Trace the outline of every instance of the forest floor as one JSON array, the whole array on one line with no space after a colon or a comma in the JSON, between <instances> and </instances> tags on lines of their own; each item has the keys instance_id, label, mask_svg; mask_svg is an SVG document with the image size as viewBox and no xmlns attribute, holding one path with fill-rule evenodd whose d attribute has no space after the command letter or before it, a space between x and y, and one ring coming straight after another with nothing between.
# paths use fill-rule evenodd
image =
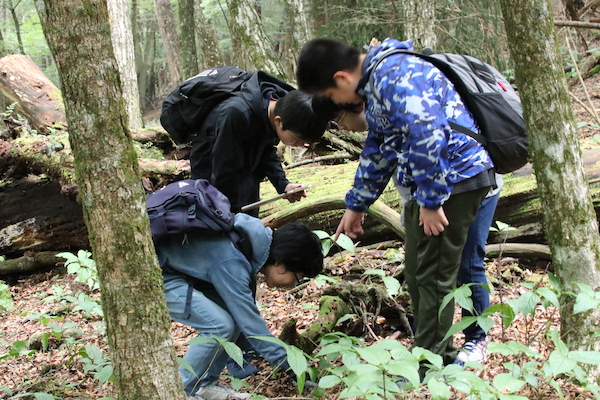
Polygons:
<instances>
[{"instance_id":1,"label":"forest floor","mask_svg":"<svg viewBox=\"0 0 600 400\"><path fill-rule=\"evenodd\" d=\"M0 360L0 389L7 388L13 393L51 393L58 399L77 400L116 397L116 391L111 381L100 386L94 374L98 370L87 370L82 358L94 358L82 351L83 346L94 346L108 352L105 332L100 317L76 309L87 305L74 299L81 293L87 293L99 302L99 293L90 291L87 286L74 280L74 275L58 271L50 271L21 278L9 287L15 309L3 312L0 321L0 355L15 350L21 354ZM279 334L285 322L290 318L296 318L299 332L312 324L318 313L319 298L323 290L313 281L299 289L269 289L263 282L259 282L258 302L262 305L261 310L273 333ZM556 308L537 305L534 315L520 316L507 328L502 326L501 317L494 317L495 324L488 334L493 342L515 341L530 347L544 357L548 357L554 346L545 333L559 327L559 313ZM532 285L547 285L546 264L524 264L515 259L505 258L488 263L488 273L493 286L491 298L493 304L505 303L511 299L519 298ZM328 276L341 278L356 264L392 273L402 266L383 250L367 250L344 256L336 256L328 262ZM247 379L249 386L240 391L250 391L268 398L301 398L290 379L273 379L271 366L263 361L256 361L261 372ZM408 348L412 341L405 332L398 331L383 318L370 318L369 328L358 334L367 346L385 338L396 338ZM505 363L512 360L496 353L490 355L482 370L476 371L480 377L491 382L499 373L506 372ZM174 322L171 329L179 358L185 353L187 341L196 336L192 329ZM542 383L538 389L527 386L518 393L530 399L560 399L555 389ZM566 399L585 399L594 397L572 381L566 379L560 383ZM337 399L339 394L331 388L324 398ZM430 398L425 393L407 394L407 398ZM45 351L43 347L42 332L50 332ZM455 336L455 346L461 346L461 334ZM458 391L453 398L465 398ZM522 357L518 362L521 366L525 362ZM10 398L6 393L1 398Z\"/></svg>"},{"instance_id":2,"label":"forest floor","mask_svg":"<svg viewBox=\"0 0 600 400\"><path fill-rule=\"evenodd\" d=\"M49 393L60 399L71 400L100 399L104 397L117 397L113 382L99 384L98 378L103 379L101 370L106 364L93 352L95 346L108 354L107 340L101 317L91 311L94 305L78 296L86 293L99 302L99 294L90 290L62 268L20 277L8 282L13 308L4 311L0 306L0 399L7 399L14 395L28 393ZM300 289L270 289L260 281L257 300L262 305L261 310L273 333L278 335L288 318L296 318L299 331L311 325L318 315L319 299L323 289L312 281ZM505 258L491 261L487 264L492 290L492 304L504 304L511 299L517 299L532 286L538 287L548 285L547 269L552 269L550 264ZM552 306L545 308L538 304L534 313L527 316L519 315L509 327L504 327L500 317L494 317L495 323L488 334L493 342L501 343L512 340L534 349L543 357L548 357L555 347L546 333L559 328L559 310ZM356 254L328 259L327 270L330 276L342 277L356 264L367 265L371 268L384 270L388 276L402 267L383 250L366 250ZM262 372L248 379L249 386L240 391L250 391L268 398L301 398L291 381L270 376L272 370L268 363L257 361ZM410 348L411 340L406 333L397 330L381 317L368 319L368 328L358 334L367 345L386 338L394 338ZM574 105L584 149L598 144L600 122L596 121L581 103L575 101ZM489 356L483 368L475 372L490 383L501 373L507 372L507 360L522 366L527 357L515 359L495 353ZM516 393L530 399L561 399L556 388L542 382L537 389L527 384ZM182 357L187 347L186 342L195 336L194 332L185 326L173 322L172 329L177 355ZM566 399L586 399L595 397L566 377L558 381ZM587 79L586 85L597 110L599 107L600 77ZM572 87L572 94L586 103L586 95L581 87ZM325 398L335 400L339 395L335 388L327 391ZM420 392L416 394L408 394L406 398L431 398L427 393ZM461 334L456 334L454 341L458 348L462 343ZM461 392L453 392L453 398L460 399L465 397ZM47 400L39 394L37 399ZM86 365L85 360L95 360Z\"/></svg>"}]
</instances>

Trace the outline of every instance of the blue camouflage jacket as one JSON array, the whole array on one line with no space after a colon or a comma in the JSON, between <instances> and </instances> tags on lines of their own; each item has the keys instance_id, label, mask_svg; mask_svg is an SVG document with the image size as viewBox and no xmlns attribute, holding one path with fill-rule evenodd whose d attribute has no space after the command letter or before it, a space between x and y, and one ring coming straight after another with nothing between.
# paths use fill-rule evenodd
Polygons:
<instances>
[{"instance_id":1,"label":"blue camouflage jacket","mask_svg":"<svg viewBox=\"0 0 600 400\"><path fill-rule=\"evenodd\" d=\"M472 116L466 109L453 85L438 68L416 56L401 54L386 55L397 49L413 51L412 40L402 42L388 38L379 46L371 47L362 65L362 78L356 91L365 101L365 112L369 128L369 132L362 152L353 187L346 195L346 207L356 211L365 211L379 196L387 185L393 173L397 174L399 184L410 189L412 198L421 206L431 209L437 209L449 198L453 185L494 167L490 157L479 143L465 134L454 131L448 125L449 120L477 132L478 128Z\"/></svg>"}]
</instances>

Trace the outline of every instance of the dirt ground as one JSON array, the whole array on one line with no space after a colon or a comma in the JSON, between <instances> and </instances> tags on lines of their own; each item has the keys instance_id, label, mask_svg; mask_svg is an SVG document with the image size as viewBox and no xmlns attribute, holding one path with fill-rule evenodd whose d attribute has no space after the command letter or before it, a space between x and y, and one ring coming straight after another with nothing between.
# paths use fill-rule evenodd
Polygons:
<instances>
[{"instance_id":1,"label":"dirt ground","mask_svg":"<svg viewBox=\"0 0 600 400\"><path fill-rule=\"evenodd\" d=\"M99 399L106 396L117 397L112 382L99 385L92 373L85 372L78 350L83 346L95 345L108 353L104 329L98 326L101 318L86 316L84 312L73 312L73 304L55 299L71 295L77 297L78 293L90 293L86 286L73 280L73 276L63 272L49 271L21 278L10 286L10 292L14 300L15 310L3 313L0 322L0 354L9 353L12 344L22 341L31 343L28 348L39 348L39 338L42 332L59 332L62 325L63 340L50 336L47 350L29 354L23 348L22 355L0 359L0 388L7 387L14 394L28 392L46 392L67 400ZM264 283L259 284L258 300L263 314L274 334L278 335L288 318L296 318L299 332L309 326L316 319L319 300L322 290L313 281L299 289L268 289ZM546 357L553 349L544 333L549 329L558 329L559 312L552 307L545 309L538 305L534 319L520 317L507 329L503 328L499 316L489 334L492 341L499 342L514 340L529 346ZM488 263L489 280L493 282L492 303L497 304L520 296L524 291L523 282L542 284L548 279L545 271L539 267L533 270L513 259L505 259L500 263ZM269 363L257 361L260 373L248 379L249 386L241 391L250 391L268 398L301 398L289 379L274 378ZM399 263L391 262L383 250L371 250L343 257L337 257L327 263L330 276L343 276L356 263L388 271L392 268L397 269ZM367 345L392 336L408 347L412 340L403 332L397 331L382 317L371 319L371 326L360 335ZM177 355L184 356L187 341L195 336L194 332L185 326L173 322L172 329ZM483 370L478 372L482 378L491 381L499 372L506 372L502 364L508 360L497 354L492 354L488 359ZM542 386L537 390L527 389L520 394L528 398L545 399L559 398L552 388ZM562 386L567 399L586 399L593 397L574 384L566 380ZM330 390L325 398L338 399L338 393ZM456 345L461 346L461 338L459 333L454 340ZM428 398L423 393L408 398ZM461 398L461 393L456 393L454 398ZM91 293L94 298L98 299L98 293ZM5 394L2 398L10 398Z\"/></svg>"}]
</instances>

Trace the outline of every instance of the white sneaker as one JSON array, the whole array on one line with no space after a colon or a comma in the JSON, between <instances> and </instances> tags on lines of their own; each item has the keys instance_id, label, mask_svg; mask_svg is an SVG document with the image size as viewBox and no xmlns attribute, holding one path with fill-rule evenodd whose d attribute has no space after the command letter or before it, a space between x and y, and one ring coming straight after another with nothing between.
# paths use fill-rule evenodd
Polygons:
<instances>
[{"instance_id":1,"label":"white sneaker","mask_svg":"<svg viewBox=\"0 0 600 400\"><path fill-rule=\"evenodd\" d=\"M470 362L475 362L484 363L487 358L487 352L490 339L486 337L480 337L475 339L467 341L464 344L461 351L458 354L456 360L463 363Z\"/></svg>"},{"instance_id":2,"label":"white sneaker","mask_svg":"<svg viewBox=\"0 0 600 400\"><path fill-rule=\"evenodd\" d=\"M223 385L213 383L213 384L200 388L195 394L193 400L198 400L195 398L199 398L205 400L244 400L250 398L251 394L247 393L243 393L237 392Z\"/></svg>"},{"instance_id":3,"label":"white sneaker","mask_svg":"<svg viewBox=\"0 0 600 400\"><path fill-rule=\"evenodd\" d=\"M188 400L205 400L204 398L194 395L189 397L188 396Z\"/></svg>"}]
</instances>

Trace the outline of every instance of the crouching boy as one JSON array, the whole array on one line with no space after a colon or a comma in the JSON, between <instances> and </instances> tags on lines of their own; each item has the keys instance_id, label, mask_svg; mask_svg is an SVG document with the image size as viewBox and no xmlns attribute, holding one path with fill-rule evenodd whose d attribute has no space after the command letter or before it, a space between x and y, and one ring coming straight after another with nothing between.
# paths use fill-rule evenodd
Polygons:
<instances>
[{"instance_id":1,"label":"crouching boy","mask_svg":"<svg viewBox=\"0 0 600 400\"><path fill-rule=\"evenodd\" d=\"M320 240L304 224L292 223L273 230L264 226L259 219L243 214L236 214L234 226L251 243L252 253L249 259L237 248L226 234L198 232L170 236L157 244L156 249L164 275L165 291L168 309L173 320L192 327L198 331L200 337L220 337L235 343L241 333L247 338L254 349L269 362L283 370L289 370L285 349L279 345L255 338L272 335L265 321L260 314L254 299L257 274L262 273L269 287L281 287L293 285L305 277L314 277L322 271L323 263ZM212 342L191 344L184 358L194 371L180 368L186 394L192 399L219 400L248 398L250 394L237 392L216 383L228 359L228 355L219 344Z\"/></svg>"}]
</instances>

